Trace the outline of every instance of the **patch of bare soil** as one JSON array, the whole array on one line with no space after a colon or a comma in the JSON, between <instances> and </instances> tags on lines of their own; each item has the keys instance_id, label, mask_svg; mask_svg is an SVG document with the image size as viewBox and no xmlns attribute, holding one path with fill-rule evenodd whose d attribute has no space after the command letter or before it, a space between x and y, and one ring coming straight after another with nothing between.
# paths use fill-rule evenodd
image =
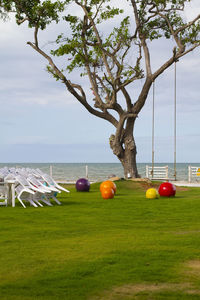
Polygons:
<instances>
[{"instance_id":1,"label":"patch of bare soil","mask_svg":"<svg viewBox=\"0 0 200 300\"><path fill-rule=\"evenodd\" d=\"M153 294L165 291L174 292L178 291L188 295L188 299L190 299L190 295L195 295L199 297L200 295L200 287L198 287L198 283L200 279L200 260L192 260L183 264L181 272L181 279L184 273L184 280L180 283L148 283L123 285L123 286L114 287L110 290L106 291L99 296L89 298L89 300L133 300L137 300L139 296L143 293L149 297L149 299L153 299Z\"/></svg>"},{"instance_id":2,"label":"patch of bare soil","mask_svg":"<svg viewBox=\"0 0 200 300\"><path fill-rule=\"evenodd\" d=\"M131 179L127 181L129 182L133 182L133 188L137 187L136 186L140 188L144 191L145 191L150 188L156 188L158 190L161 183L162 182L156 182L149 180L151 179L145 178L134 178L136 179ZM179 191L188 191L188 188L186 187L182 187L176 186L176 190ZM113 181L117 181L121 178L117 177L113 177L115 178L109 178L109 180Z\"/></svg>"},{"instance_id":3,"label":"patch of bare soil","mask_svg":"<svg viewBox=\"0 0 200 300\"><path fill-rule=\"evenodd\" d=\"M137 184L141 189L145 191L150 188L153 187L152 183L144 182L137 182Z\"/></svg>"},{"instance_id":4,"label":"patch of bare soil","mask_svg":"<svg viewBox=\"0 0 200 300\"><path fill-rule=\"evenodd\" d=\"M167 283L163 283L161 284L145 284L127 285L116 287L109 291L106 291L103 295L98 297L90 298L90 300L109 300L134 299L136 299L132 297L137 297L139 294L144 292L149 294L150 295L153 293L165 291L183 291L189 294L195 294L197 291L191 288L190 284L186 283L177 284Z\"/></svg>"},{"instance_id":5,"label":"patch of bare soil","mask_svg":"<svg viewBox=\"0 0 200 300\"><path fill-rule=\"evenodd\" d=\"M184 187L176 186L176 190L179 191L187 191L190 190L186 187Z\"/></svg>"},{"instance_id":6,"label":"patch of bare soil","mask_svg":"<svg viewBox=\"0 0 200 300\"><path fill-rule=\"evenodd\" d=\"M153 187L157 189L158 190L161 183L157 183L156 181L156 183L152 182L151 183L147 188L147 189L151 187ZM186 187L176 186L176 191L178 192L181 191L179 192L184 191L188 191L188 188Z\"/></svg>"},{"instance_id":7,"label":"patch of bare soil","mask_svg":"<svg viewBox=\"0 0 200 300\"><path fill-rule=\"evenodd\" d=\"M191 278L196 279L200 279L200 260L190 260L192 261L188 261L185 265L184 271L185 275L190 277Z\"/></svg>"},{"instance_id":8,"label":"patch of bare soil","mask_svg":"<svg viewBox=\"0 0 200 300\"><path fill-rule=\"evenodd\" d=\"M129 180L131 181L135 184L140 188L144 190L144 191L148 189L149 188L153 187L153 183L147 178L135 178L137 179L133 179Z\"/></svg>"},{"instance_id":9,"label":"patch of bare soil","mask_svg":"<svg viewBox=\"0 0 200 300\"><path fill-rule=\"evenodd\" d=\"M176 191L188 191L188 188L186 187L176 186ZM152 186L157 189L158 189L161 183L154 182L156 183L152 182Z\"/></svg>"},{"instance_id":10,"label":"patch of bare soil","mask_svg":"<svg viewBox=\"0 0 200 300\"><path fill-rule=\"evenodd\" d=\"M200 271L200 260L191 260L193 261L189 261L187 264L188 267L196 270Z\"/></svg>"}]
</instances>

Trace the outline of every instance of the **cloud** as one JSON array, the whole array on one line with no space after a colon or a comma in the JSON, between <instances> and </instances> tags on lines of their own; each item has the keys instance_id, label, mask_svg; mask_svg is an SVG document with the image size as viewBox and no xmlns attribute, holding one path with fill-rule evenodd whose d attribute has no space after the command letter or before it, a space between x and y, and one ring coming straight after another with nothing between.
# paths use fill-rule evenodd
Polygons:
<instances>
[{"instance_id":1,"label":"cloud","mask_svg":"<svg viewBox=\"0 0 200 300\"><path fill-rule=\"evenodd\" d=\"M177 149L176 158L178 163L185 162L190 162L192 163L199 162L199 151L198 151L200 144L200 135L186 135L182 136L178 136L176 141ZM174 136L155 136L154 146L155 156L154 158L156 163L174 162ZM136 138L138 154L137 159L138 162L151 162L152 158L152 142L151 137L147 136L143 137L138 137Z\"/></svg>"},{"instance_id":2,"label":"cloud","mask_svg":"<svg viewBox=\"0 0 200 300\"><path fill-rule=\"evenodd\" d=\"M10 145L16 145L31 145L38 144L36 145L44 144L48 144L49 142L49 136L45 136L41 134L37 136L32 135L20 136L16 136L12 137L12 140L10 141Z\"/></svg>"},{"instance_id":3,"label":"cloud","mask_svg":"<svg viewBox=\"0 0 200 300\"><path fill-rule=\"evenodd\" d=\"M109 147L108 141L110 134L114 132L114 128L108 123L89 114L67 90L63 84L55 81L45 70L47 61L25 43L33 38L33 31L27 28L27 25L17 26L12 18L11 22L1 23L1 33L0 64L1 68L0 79L0 87L1 127L2 133L0 152L3 161L32 161L36 162L61 161L71 162L94 161L117 161ZM183 136L178 143L179 160L198 160L199 139L198 134L199 128L198 122L200 109L199 98L199 81L200 59L197 50L180 60L177 66L177 131L179 136ZM157 148L156 158L160 161L173 160L173 148L172 143L173 127L174 70L172 66L156 80L156 97L155 101ZM135 131L138 148L138 161L151 161L152 89L147 102L137 120ZM171 55L172 42L162 40L151 43L153 69L155 69ZM46 51L54 46L48 42L54 40L59 33L66 30L62 23L58 27L53 25L49 26L47 31L40 32L41 44ZM87 93L91 93L89 89L89 83L87 78L80 78L77 70L69 76L72 81L83 84ZM189 19L200 10L199 1L191 1L187 14ZM134 102L142 86L142 82L132 84L128 89ZM128 2L126 1L121 4L132 14ZM107 23L104 23L102 29L108 28ZM190 138L190 134L198 136ZM57 65L62 66L63 60ZM114 24L114 18L110 24Z\"/></svg>"},{"instance_id":4,"label":"cloud","mask_svg":"<svg viewBox=\"0 0 200 300\"><path fill-rule=\"evenodd\" d=\"M89 144L46 144L48 145L40 144L19 144L15 145L3 145L0 149L1 162L23 163L24 162L40 163L56 162L54 163L71 162L95 162L97 157L99 162L118 162L109 149L103 144L95 144L97 145Z\"/></svg>"},{"instance_id":5,"label":"cloud","mask_svg":"<svg viewBox=\"0 0 200 300\"><path fill-rule=\"evenodd\" d=\"M188 22L194 19L198 14L199 13L196 13L200 11L200 5L199 0L194 0L190 2L187 2L185 5L185 8L186 6L185 13L186 17Z\"/></svg>"},{"instance_id":6,"label":"cloud","mask_svg":"<svg viewBox=\"0 0 200 300\"><path fill-rule=\"evenodd\" d=\"M6 127L4 126L8 127L6 126L11 127L16 125L16 123L14 122L3 120L1 118L0 123L0 125Z\"/></svg>"}]
</instances>

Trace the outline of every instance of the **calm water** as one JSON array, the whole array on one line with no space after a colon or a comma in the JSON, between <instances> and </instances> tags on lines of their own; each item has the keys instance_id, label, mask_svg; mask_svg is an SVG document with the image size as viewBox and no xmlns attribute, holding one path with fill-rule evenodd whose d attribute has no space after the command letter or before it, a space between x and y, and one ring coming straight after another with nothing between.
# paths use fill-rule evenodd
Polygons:
<instances>
[{"instance_id":1,"label":"calm water","mask_svg":"<svg viewBox=\"0 0 200 300\"><path fill-rule=\"evenodd\" d=\"M76 181L78 178L86 176L86 164L88 167L88 175L90 180L98 181L107 179L111 175L115 175L119 177L124 177L123 170L120 163L116 163L48 163L41 164L41 163L35 164L28 163L20 164L12 164L6 163L8 164L0 164L0 168L4 166L13 167L20 167L39 168L45 172L50 174L50 164L52 167L52 171L54 179L58 180L69 181ZM193 166L200 167L200 163L177 163L177 180L188 180L188 167L189 165ZM139 163L138 166L139 173L141 177L145 177L145 168L148 163ZM159 164L154 165L163 166L168 165L169 169L169 178L173 178L174 171L173 168L173 164L167 163Z\"/></svg>"}]
</instances>

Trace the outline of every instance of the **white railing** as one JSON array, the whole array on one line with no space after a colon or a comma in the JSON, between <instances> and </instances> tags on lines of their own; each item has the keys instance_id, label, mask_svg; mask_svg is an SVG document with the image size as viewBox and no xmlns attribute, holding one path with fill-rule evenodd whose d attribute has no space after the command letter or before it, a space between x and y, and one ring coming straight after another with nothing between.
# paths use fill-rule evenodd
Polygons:
<instances>
[{"instance_id":1,"label":"white railing","mask_svg":"<svg viewBox=\"0 0 200 300\"><path fill-rule=\"evenodd\" d=\"M190 166L188 166L188 181L190 182L195 181L199 181L200 179L200 167Z\"/></svg>"},{"instance_id":2,"label":"white railing","mask_svg":"<svg viewBox=\"0 0 200 300\"><path fill-rule=\"evenodd\" d=\"M146 165L146 177L150 179L157 180L169 180L169 173L168 166L164 166L160 167L155 165L153 169L152 166L150 166Z\"/></svg>"}]
</instances>

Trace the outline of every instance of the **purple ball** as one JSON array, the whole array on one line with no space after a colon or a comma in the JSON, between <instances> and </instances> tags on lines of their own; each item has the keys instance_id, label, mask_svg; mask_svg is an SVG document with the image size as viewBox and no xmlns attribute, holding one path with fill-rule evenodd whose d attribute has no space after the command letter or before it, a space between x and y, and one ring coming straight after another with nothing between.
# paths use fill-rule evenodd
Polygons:
<instances>
[{"instance_id":1,"label":"purple ball","mask_svg":"<svg viewBox=\"0 0 200 300\"><path fill-rule=\"evenodd\" d=\"M89 191L90 187L90 184L88 180L84 178L81 178L77 180L76 183L76 190L79 191Z\"/></svg>"}]
</instances>

